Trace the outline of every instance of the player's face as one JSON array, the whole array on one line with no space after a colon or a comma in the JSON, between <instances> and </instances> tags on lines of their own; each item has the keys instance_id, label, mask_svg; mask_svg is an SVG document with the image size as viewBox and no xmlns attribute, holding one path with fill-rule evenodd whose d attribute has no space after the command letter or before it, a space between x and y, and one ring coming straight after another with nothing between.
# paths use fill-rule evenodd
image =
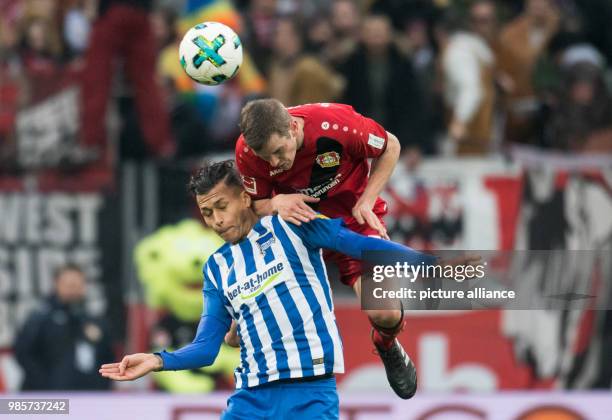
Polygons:
<instances>
[{"instance_id":1,"label":"player's face","mask_svg":"<svg viewBox=\"0 0 612 420\"><path fill-rule=\"evenodd\" d=\"M202 216L207 226L211 228L223 239L227 242L234 243L238 242L246 236L252 227L251 218L251 199L247 192L243 189L235 186L229 186L223 181L218 184L206 194L196 196L196 200Z\"/></svg>"},{"instance_id":2,"label":"player's face","mask_svg":"<svg viewBox=\"0 0 612 420\"><path fill-rule=\"evenodd\" d=\"M285 170L289 170L293 165L297 149L297 123L293 120L290 126L289 135L285 136L275 133L270 137L262 149L256 153L259 157L266 161L274 168Z\"/></svg>"}]
</instances>

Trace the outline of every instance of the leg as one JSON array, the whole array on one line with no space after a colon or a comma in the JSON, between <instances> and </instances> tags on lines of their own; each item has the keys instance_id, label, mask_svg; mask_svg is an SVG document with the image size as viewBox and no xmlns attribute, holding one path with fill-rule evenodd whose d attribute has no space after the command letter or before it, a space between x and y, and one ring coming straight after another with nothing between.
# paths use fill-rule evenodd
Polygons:
<instances>
[{"instance_id":1,"label":"leg","mask_svg":"<svg viewBox=\"0 0 612 420\"><path fill-rule=\"evenodd\" d=\"M398 310L366 310L372 327L372 340L383 363L390 386L401 399L408 399L415 395L417 387L417 378L416 367L396 337L402 330L404 325L403 314L403 306ZM340 266L347 270L358 265L358 271L347 272L343 276L343 283L351 284L357 296L361 298L361 265L359 261L351 260L355 262L346 261Z\"/></svg>"},{"instance_id":2,"label":"leg","mask_svg":"<svg viewBox=\"0 0 612 420\"><path fill-rule=\"evenodd\" d=\"M135 99L141 130L150 152L157 156L166 157L171 155L174 151L174 144L171 136L169 112L156 77L157 60L155 53L155 43L146 12L134 8L130 8L131 19L135 26L132 36L126 50L126 70L130 83L134 89Z\"/></svg>"},{"instance_id":3,"label":"leg","mask_svg":"<svg viewBox=\"0 0 612 420\"><path fill-rule=\"evenodd\" d=\"M111 8L94 23L90 39L90 44L86 54L86 62L82 80L82 104L83 108L81 118L83 143L87 146L98 147L105 151L107 143L105 124L107 104L109 99L113 70L113 60L118 52L118 47L121 36L114 23L116 15Z\"/></svg>"},{"instance_id":4,"label":"leg","mask_svg":"<svg viewBox=\"0 0 612 420\"><path fill-rule=\"evenodd\" d=\"M271 392L269 388L259 389L247 389L238 389L232 394L228 400L226 410L224 410L221 416L221 420L263 420L272 418L271 413L273 413L274 406L279 403L271 398Z\"/></svg>"},{"instance_id":5,"label":"leg","mask_svg":"<svg viewBox=\"0 0 612 420\"><path fill-rule=\"evenodd\" d=\"M379 327L383 329L390 329L394 330L397 329L399 333L403 318L402 310L398 309L387 309L383 310L364 310L368 316L370 321L375 329ZM359 275L353 285L353 289L359 300L361 300L361 277Z\"/></svg>"},{"instance_id":6,"label":"leg","mask_svg":"<svg viewBox=\"0 0 612 420\"><path fill-rule=\"evenodd\" d=\"M306 383L286 384L277 390L281 391L277 397L280 402L280 412L276 412L274 418L299 420L304 419L333 420L339 420L339 402L335 378L324 379Z\"/></svg>"}]
</instances>

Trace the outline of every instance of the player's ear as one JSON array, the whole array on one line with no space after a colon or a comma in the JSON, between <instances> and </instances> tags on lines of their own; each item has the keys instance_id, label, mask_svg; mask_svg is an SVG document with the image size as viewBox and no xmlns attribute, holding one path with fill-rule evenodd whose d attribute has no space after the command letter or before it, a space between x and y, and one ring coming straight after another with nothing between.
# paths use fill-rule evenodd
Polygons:
<instances>
[{"instance_id":1,"label":"player's ear","mask_svg":"<svg viewBox=\"0 0 612 420\"><path fill-rule=\"evenodd\" d=\"M252 203L252 199L250 195L243 189L240 194L241 199L243 204L245 208L250 208Z\"/></svg>"}]
</instances>

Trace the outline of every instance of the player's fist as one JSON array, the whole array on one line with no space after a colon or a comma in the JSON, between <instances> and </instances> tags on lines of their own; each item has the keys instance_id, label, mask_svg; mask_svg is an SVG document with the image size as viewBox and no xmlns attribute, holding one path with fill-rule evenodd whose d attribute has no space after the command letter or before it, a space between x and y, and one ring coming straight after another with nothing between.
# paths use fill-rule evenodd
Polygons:
<instances>
[{"instance_id":1,"label":"player's fist","mask_svg":"<svg viewBox=\"0 0 612 420\"><path fill-rule=\"evenodd\" d=\"M277 213L282 219L299 226L302 222L306 223L316 218L316 212L306 203L315 203L321 200L320 199L311 197L304 194L281 194L274 196L271 201L273 212Z\"/></svg>"},{"instance_id":2,"label":"player's fist","mask_svg":"<svg viewBox=\"0 0 612 420\"><path fill-rule=\"evenodd\" d=\"M226 344L232 347L240 347L240 340L237 334L237 324L233 320L230 329L226 334L224 340Z\"/></svg>"},{"instance_id":3,"label":"player's fist","mask_svg":"<svg viewBox=\"0 0 612 420\"><path fill-rule=\"evenodd\" d=\"M121 362L101 365L99 372L102 376L113 380L122 381L134 380L143 376L150 372L160 370L163 366L163 362L159 356L148 353L138 353L130 355L126 355Z\"/></svg>"}]
</instances>

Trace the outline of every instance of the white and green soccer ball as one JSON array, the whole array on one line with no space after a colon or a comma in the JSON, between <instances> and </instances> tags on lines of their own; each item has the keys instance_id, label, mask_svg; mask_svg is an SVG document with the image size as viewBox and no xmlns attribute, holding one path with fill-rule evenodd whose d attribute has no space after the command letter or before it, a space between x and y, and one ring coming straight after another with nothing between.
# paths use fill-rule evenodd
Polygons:
<instances>
[{"instance_id":1,"label":"white and green soccer ball","mask_svg":"<svg viewBox=\"0 0 612 420\"><path fill-rule=\"evenodd\" d=\"M179 55L181 64L188 76L197 82L208 85L217 85L236 76L243 59L242 46L239 37L229 26L216 22L204 22L193 27L184 36L179 47Z\"/></svg>"}]
</instances>

